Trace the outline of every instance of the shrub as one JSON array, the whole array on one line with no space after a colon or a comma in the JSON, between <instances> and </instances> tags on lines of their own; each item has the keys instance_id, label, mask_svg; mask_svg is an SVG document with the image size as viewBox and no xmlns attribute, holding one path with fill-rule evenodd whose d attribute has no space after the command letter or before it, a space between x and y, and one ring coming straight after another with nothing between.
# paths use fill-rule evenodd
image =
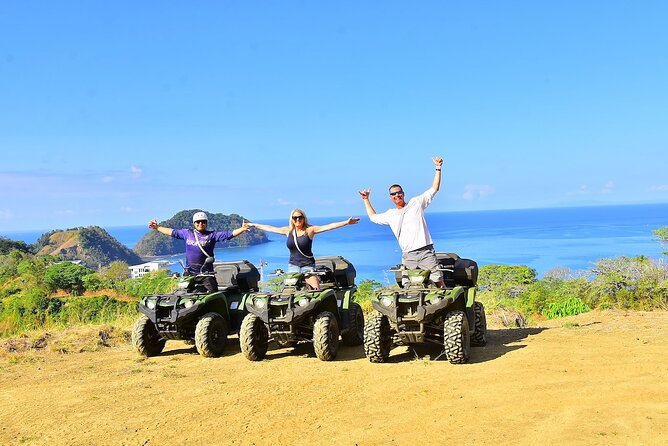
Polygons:
<instances>
[{"instance_id":1,"label":"shrub","mask_svg":"<svg viewBox=\"0 0 668 446\"><path fill-rule=\"evenodd\" d=\"M82 283L85 290L90 291L99 291L104 289L108 289L112 287L112 283L99 273L93 273L82 277Z\"/></svg>"},{"instance_id":2,"label":"shrub","mask_svg":"<svg viewBox=\"0 0 668 446\"><path fill-rule=\"evenodd\" d=\"M60 325L74 325L88 323L104 323L111 322L123 316L136 313L136 303L121 302L106 295L101 295L94 297L72 297L63 299L61 308L54 319Z\"/></svg>"},{"instance_id":3,"label":"shrub","mask_svg":"<svg viewBox=\"0 0 668 446\"><path fill-rule=\"evenodd\" d=\"M566 299L548 304L547 308L543 309L542 314L549 319L577 315L592 310L584 302L577 297L570 297Z\"/></svg>"},{"instance_id":4,"label":"shrub","mask_svg":"<svg viewBox=\"0 0 668 446\"><path fill-rule=\"evenodd\" d=\"M94 271L86 267L69 262L61 262L49 266L44 273L44 282L50 291L63 290L69 293L80 294L85 290L83 277L93 273Z\"/></svg>"},{"instance_id":5,"label":"shrub","mask_svg":"<svg viewBox=\"0 0 668 446\"><path fill-rule=\"evenodd\" d=\"M525 291L528 285L535 282L537 273L534 269L523 265L486 265L479 269L478 284L479 289L484 292L487 291L492 292L495 297L499 299L508 298L515 298Z\"/></svg>"},{"instance_id":6,"label":"shrub","mask_svg":"<svg viewBox=\"0 0 668 446\"><path fill-rule=\"evenodd\" d=\"M666 281L668 277L668 269L663 259L655 261L643 256L633 258L623 257L612 259L603 259L598 261L592 272L593 276L588 296L588 303L599 308L610 308L615 307L640 310L649 310L655 308L666 308L668 304L668 297Z\"/></svg>"},{"instance_id":7,"label":"shrub","mask_svg":"<svg viewBox=\"0 0 668 446\"><path fill-rule=\"evenodd\" d=\"M139 297L150 294L160 294L169 293L175 290L179 281L171 277L167 271L163 270L158 270L156 271L152 271L144 275L143 277L134 279L129 279L123 282L123 290L129 295L135 297Z\"/></svg>"},{"instance_id":8,"label":"shrub","mask_svg":"<svg viewBox=\"0 0 668 446\"><path fill-rule=\"evenodd\" d=\"M44 325L48 318L49 312L58 309L57 299L48 297L44 290L35 288L17 293L3 299L0 314L0 319L3 323L4 329L3 335L20 331L24 331L38 328Z\"/></svg>"}]
</instances>

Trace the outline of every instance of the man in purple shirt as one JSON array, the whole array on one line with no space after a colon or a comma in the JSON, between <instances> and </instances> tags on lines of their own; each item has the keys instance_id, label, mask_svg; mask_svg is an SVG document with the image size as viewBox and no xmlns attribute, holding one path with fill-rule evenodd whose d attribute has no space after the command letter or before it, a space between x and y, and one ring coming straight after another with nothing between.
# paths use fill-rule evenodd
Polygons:
<instances>
[{"instance_id":1,"label":"man in purple shirt","mask_svg":"<svg viewBox=\"0 0 668 446\"><path fill-rule=\"evenodd\" d=\"M175 229L159 226L156 220L149 221L148 227L173 238L185 240L186 246L186 250L185 254L186 260L186 275L196 275L201 272L210 273L214 272L212 263L206 263L206 259L209 257L213 258L216 242L228 240L250 229L247 222L244 221L243 226L232 231L211 231L207 230L208 218L204 212L196 212L193 216L194 229L189 228ZM218 287L216 282L215 277L211 276L202 281L210 292L216 291Z\"/></svg>"}]
</instances>

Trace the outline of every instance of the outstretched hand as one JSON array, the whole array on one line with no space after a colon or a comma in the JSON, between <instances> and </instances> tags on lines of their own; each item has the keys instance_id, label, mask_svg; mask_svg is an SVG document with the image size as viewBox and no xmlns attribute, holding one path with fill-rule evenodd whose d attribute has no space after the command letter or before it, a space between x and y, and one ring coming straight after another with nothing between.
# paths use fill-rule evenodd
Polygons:
<instances>
[{"instance_id":1,"label":"outstretched hand","mask_svg":"<svg viewBox=\"0 0 668 446\"><path fill-rule=\"evenodd\" d=\"M360 218L349 217L348 221L348 225L350 225L358 223L360 220Z\"/></svg>"},{"instance_id":2,"label":"outstretched hand","mask_svg":"<svg viewBox=\"0 0 668 446\"><path fill-rule=\"evenodd\" d=\"M443 158L437 157L433 157L432 160L434 164L437 168L440 168L442 166L443 162Z\"/></svg>"},{"instance_id":3,"label":"outstretched hand","mask_svg":"<svg viewBox=\"0 0 668 446\"><path fill-rule=\"evenodd\" d=\"M370 194L370 188L360 191L358 191L362 198L363 199L368 199Z\"/></svg>"},{"instance_id":4,"label":"outstretched hand","mask_svg":"<svg viewBox=\"0 0 668 446\"><path fill-rule=\"evenodd\" d=\"M152 219L148 224L148 227L151 229L156 229L158 228L158 224L156 219Z\"/></svg>"}]
</instances>

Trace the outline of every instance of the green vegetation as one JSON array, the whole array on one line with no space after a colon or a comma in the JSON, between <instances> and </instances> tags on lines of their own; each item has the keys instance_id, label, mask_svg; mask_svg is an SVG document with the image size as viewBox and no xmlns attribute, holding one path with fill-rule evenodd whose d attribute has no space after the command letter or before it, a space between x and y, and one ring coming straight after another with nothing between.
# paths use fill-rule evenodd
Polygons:
<instances>
[{"instance_id":1,"label":"green vegetation","mask_svg":"<svg viewBox=\"0 0 668 446\"><path fill-rule=\"evenodd\" d=\"M117 261L97 272L86 267L65 261L60 261L52 256L37 256L16 250L0 257L0 337L17 335L31 331L85 324L99 324L133 320L136 316L136 301L143 294L171 292L176 286L176 281L163 270L150 273L139 279L128 279L126 263Z\"/></svg>"},{"instance_id":2,"label":"green vegetation","mask_svg":"<svg viewBox=\"0 0 668 446\"><path fill-rule=\"evenodd\" d=\"M643 256L629 258L603 259L597 262L594 268L578 277L570 278L557 277L563 274L547 275L542 280L531 279L531 269L525 266L509 267L497 265L488 265L480 268L479 280L480 290L478 297L490 311L497 309L515 310L527 318L533 315L541 315L547 318L554 318L575 315L595 309L608 309L615 308L635 310L643 310L668 309L668 266L661 260L652 260ZM500 271L511 271L505 278Z\"/></svg>"},{"instance_id":3,"label":"green vegetation","mask_svg":"<svg viewBox=\"0 0 668 446\"><path fill-rule=\"evenodd\" d=\"M16 241L10 240L4 237L0 237L0 255L5 255L12 251L16 250L21 252L28 253L32 252L31 246L22 241Z\"/></svg>"},{"instance_id":4,"label":"green vegetation","mask_svg":"<svg viewBox=\"0 0 668 446\"><path fill-rule=\"evenodd\" d=\"M372 310L371 302L376 292L382 288L382 284L374 280L364 279L358 284L358 288L354 298L357 303L359 303L362 308L364 313L368 313Z\"/></svg>"},{"instance_id":5,"label":"green vegetation","mask_svg":"<svg viewBox=\"0 0 668 446\"><path fill-rule=\"evenodd\" d=\"M31 330L40 330L73 325L130 322L137 315L136 302L142 295L171 292L175 289L177 280L171 277L163 270L152 272L139 279L128 279L128 264L119 260L112 261L96 271L71 262L63 261L60 255L36 255L24 247L8 241L0 247L12 246L16 248L0 255L0 337L21 334ZM668 310L668 266L663 259L651 259L643 256L599 260L591 270L574 273L566 269L556 268L546 273L544 278L538 280L535 269L521 265L487 265L480 268L478 282L479 288L478 299L485 304L488 314L495 313L517 315L525 321L535 317L556 318L575 315L595 309ZM374 295L382 286L377 280L361 279L354 299L368 312ZM83 246L103 234L93 227L90 232L83 230ZM61 230L43 236L33 248L48 246ZM668 226L653 233L665 243L668 238ZM268 280L264 285L275 289L280 287L280 278ZM194 211L184 211L189 216Z\"/></svg>"},{"instance_id":6,"label":"green vegetation","mask_svg":"<svg viewBox=\"0 0 668 446\"><path fill-rule=\"evenodd\" d=\"M143 236L135 246L134 251L141 256L155 256L177 254L183 253L185 249L184 241L172 238L147 229L147 234ZM205 211L209 219L208 229L220 231L236 229L243 225L244 218L236 214L227 215ZM216 247L230 247L247 246L269 242L264 231L252 230L244 233L227 241L219 243ZM192 216L198 209L180 211L168 220L158 222L162 226L175 229L192 227Z\"/></svg>"},{"instance_id":7,"label":"green vegetation","mask_svg":"<svg viewBox=\"0 0 668 446\"><path fill-rule=\"evenodd\" d=\"M661 245L663 252L664 255L668 255L667 247L668 243L668 226L664 226L664 227L656 229L652 231L653 233L657 238Z\"/></svg>"}]
</instances>

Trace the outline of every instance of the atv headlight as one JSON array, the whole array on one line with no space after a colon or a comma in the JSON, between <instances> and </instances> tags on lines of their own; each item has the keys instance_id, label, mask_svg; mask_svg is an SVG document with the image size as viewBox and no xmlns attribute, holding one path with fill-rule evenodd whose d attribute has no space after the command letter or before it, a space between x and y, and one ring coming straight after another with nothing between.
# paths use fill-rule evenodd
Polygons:
<instances>
[{"instance_id":1,"label":"atv headlight","mask_svg":"<svg viewBox=\"0 0 668 446\"><path fill-rule=\"evenodd\" d=\"M284 285L289 286L296 286L298 279L297 277L289 277L284 280Z\"/></svg>"},{"instance_id":2,"label":"atv headlight","mask_svg":"<svg viewBox=\"0 0 668 446\"><path fill-rule=\"evenodd\" d=\"M307 306L310 302L308 298L303 298L298 302L299 306L303 307Z\"/></svg>"},{"instance_id":3,"label":"atv headlight","mask_svg":"<svg viewBox=\"0 0 668 446\"><path fill-rule=\"evenodd\" d=\"M253 305L260 309L265 307L266 302L265 299L254 299L253 301Z\"/></svg>"},{"instance_id":4,"label":"atv headlight","mask_svg":"<svg viewBox=\"0 0 668 446\"><path fill-rule=\"evenodd\" d=\"M194 304L195 303L194 300L189 300L191 299L184 301L184 307L187 308L191 308Z\"/></svg>"},{"instance_id":5,"label":"atv headlight","mask_svg":"<svg viewBox=\"0 0 668 446\"><path fill-rule=\"evenodd\" d=\"M385 296L380 299L381 306L382 305L388 307L392 306L393 302L389 297Z\"/></svg>"},{"instance_id":6,"label":"atv headlight","mask_svg":"<svg viewBox=\"0 0 668 446\"><path fill-rule=\"evenodd\" d=\"M432 305L437 304L442 300L441 296L435 295L430 298L429 301Z\"/></svg>"},{"instance_id":7,"label":"atv headlight","mask_svg":"<svg viewBox=\"0 0 668 446\"><path fill-rule=\"evenodd\" d=\"M155 309L156 305L156 302L152 300L148 301L147 301L146 305L148 309L152 310Z\"/></svg>"}]
</instances>

